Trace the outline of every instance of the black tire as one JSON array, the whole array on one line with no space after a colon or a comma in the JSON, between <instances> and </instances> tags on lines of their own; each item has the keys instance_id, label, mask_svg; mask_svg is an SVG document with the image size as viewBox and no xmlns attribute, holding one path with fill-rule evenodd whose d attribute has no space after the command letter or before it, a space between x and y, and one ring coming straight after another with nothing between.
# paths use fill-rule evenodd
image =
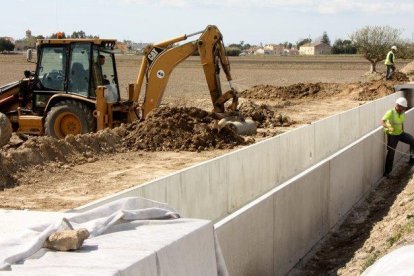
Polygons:
<instances>
[{"instance_id":1,"label":"black tire","mask_svg":"<svg viewBox=\"0 0 414 276\"><path fill-rule=\"evenodd\" d=\"M94 131L95 127L95 120L90 109L85 105L79 102L70 100L65 100L60 102L53 106L46 116L45 125L45 131L46 135L60 139L70 134L74 135L88 133Z\"/></svg>"},{"instance_id":2,"label":"black tire","mask_svg":"<svg viewBox=\"0 0 414 276\"><path fill-rule=\"evenodd\" d=\"M6 115L2 113L0 113L0 147L4 146L5 145L9 142L12 135L12 127L10 122Z\"/></svg>"}]
</instances>

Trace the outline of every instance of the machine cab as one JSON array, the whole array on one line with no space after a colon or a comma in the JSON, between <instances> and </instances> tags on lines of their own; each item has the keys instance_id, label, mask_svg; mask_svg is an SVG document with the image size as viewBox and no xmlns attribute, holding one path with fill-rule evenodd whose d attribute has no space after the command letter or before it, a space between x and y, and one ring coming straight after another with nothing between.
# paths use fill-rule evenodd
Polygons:
<instances>
[{"instance_id":1,"label":"machine cab","mask_svg":"<svg viewBox=\"0 0 414 276\"><path fill-rule=\"evenodd\" d=\"M88 98L96 98L95 91L97 87L102 85L107 87L108 100L114 102L120 100L119 88L115 60L114 54L112 50L116 41L114 40L92 39L46 39L38 41L38 59L35 77L37 84L35 91L36 97L35 97L34 107L40 109L44 108L50 97L58 93L65 93L77 95Z\"/></svg>"}]
</instances>

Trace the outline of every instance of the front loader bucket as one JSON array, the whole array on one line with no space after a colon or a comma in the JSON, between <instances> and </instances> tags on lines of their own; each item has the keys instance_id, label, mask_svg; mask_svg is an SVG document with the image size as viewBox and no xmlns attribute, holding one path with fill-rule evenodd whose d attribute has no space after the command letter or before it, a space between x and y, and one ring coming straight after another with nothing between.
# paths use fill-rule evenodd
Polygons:
<instances>
[{"instance_id":1,"label":"front loader bucket","mask_svg":"<svg viewBox=\"0 0 414 276\"><path fill-rule=\"evenodd\" d=\"M228 126L229 126L235 130L237 134L242 135L253 135L257 133L257 128L256 124L253 120L249 119L243 119L237 116L230 116L232 117L227 117L220 120L218 124L219 128L220 129L227 125Z\"/></svg>"}]
</instances>

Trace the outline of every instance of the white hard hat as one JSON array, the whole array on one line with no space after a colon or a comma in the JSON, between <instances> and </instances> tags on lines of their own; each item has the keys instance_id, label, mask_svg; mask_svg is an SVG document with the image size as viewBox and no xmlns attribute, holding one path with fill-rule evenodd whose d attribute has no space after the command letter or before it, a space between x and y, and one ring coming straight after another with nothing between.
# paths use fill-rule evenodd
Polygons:
<instances>
[{"instance_id":1,"label":"white hard hat","mask_svg":"<svg viewBox=\"0 0 414 276\"><path fill-rule=\"evenodd\" d=\"M403 97L401 97L396 100L396 104L397 104L403 107L407 108L408 106L407 100Z\"/></svg>"},{"instance_id":2,"label":"white hard hat","mask_svg":"<svg viewBox=\"0 0 414 276\"><path fill-rule=\"evenodd\" d=\"M397 51L397 45L396 47L395 45L391 47L391 49Z\"/></svg>"}]
</instances>

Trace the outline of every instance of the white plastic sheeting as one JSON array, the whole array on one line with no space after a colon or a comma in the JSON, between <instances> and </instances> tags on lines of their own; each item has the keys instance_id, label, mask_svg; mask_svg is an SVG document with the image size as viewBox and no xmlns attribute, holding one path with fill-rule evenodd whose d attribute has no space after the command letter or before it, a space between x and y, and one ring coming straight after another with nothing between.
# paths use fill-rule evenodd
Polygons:
<instances>
[{"instance_id":1,"label":"white plastic sheeting","mask_svg":"<svg viewBox=\"0 0 414 276\"><path fill-rule=\"evenodd\" d=\"M218 245L215 237L213 225L210 221L193 219L183 219L171 208L164 204L140 198L125 198L100 207L81 214L65 214L65 220L59 219L54 223L50 223L34 226L13 238L9 235L6 240L0 240L0 270L9 270L8 275L120 275L220 275L227 275L227 271ZM86 240L80 249L72 252L57 252L42 248L42 244L51 233L58 230L64 230L69 223L74 229L85 228L91 233L91 237ZM3 228L14 222L2 219ZM24 212L29 217L31 212Z\"/></svg>"},{"instance_id":2,"label":"white plastic sheeting","mask_svg":"<svg viewBox=\"0 0 414 276\"><path fill-rule=\"evenodd\" d=\"M414 245L408 245L410 246L405 246L391 252L378 260L364 271L361 276L387 276L391 275L406 276L410 276L414 275Z\"/></svg>"}]
</instances>

